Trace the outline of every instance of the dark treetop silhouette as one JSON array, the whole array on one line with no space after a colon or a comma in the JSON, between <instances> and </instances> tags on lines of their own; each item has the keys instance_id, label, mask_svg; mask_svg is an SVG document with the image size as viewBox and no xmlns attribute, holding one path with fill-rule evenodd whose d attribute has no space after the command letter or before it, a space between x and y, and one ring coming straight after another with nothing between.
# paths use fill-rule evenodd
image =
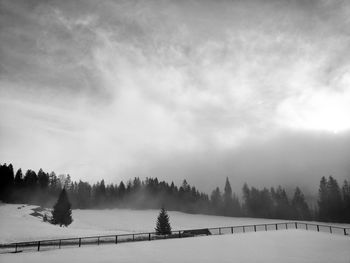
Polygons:
<instances>
[{"instance_id":1,"label":"dark treetop silhouette","mask_svg":"<svg viewBox=\"0 0 350 263\"><path fill-rule=\"evenodd\" d=\"M185 179L180 187L176 186L173 182L170 184L164 181L160 181L156 178L147 178L143 181L138 178L117 184L105 184L104 180L92 185L82 181L76 182L72 181L69 175L62 175L56 176L55 172L47 173L40 169L38 173L28 169L23 176L21 168L14 174L13 165L2 164L0 168L0 200L9 203L27 203L49 207L53 205L63 188L69 197L73 208L85 209L92 208L114 208L157 209L163 205L168 209L192 213L198 213L231 216L241 216L301 220L318 220L332 222L350 222L350 190L349 183L345 179L342 189L331 175L327 180L324 176L320 181L318 201L317 205L314 209L310 209L300 188L296 187L294 194L291 199L282 186L260 189L249 187L246 183L243 187L243 198L241 202L233 191L227 177L223 194L218 186L212 193L210 197L206 194L198 191L196 187L189 185Z\"/></svg>"}]
</instances>

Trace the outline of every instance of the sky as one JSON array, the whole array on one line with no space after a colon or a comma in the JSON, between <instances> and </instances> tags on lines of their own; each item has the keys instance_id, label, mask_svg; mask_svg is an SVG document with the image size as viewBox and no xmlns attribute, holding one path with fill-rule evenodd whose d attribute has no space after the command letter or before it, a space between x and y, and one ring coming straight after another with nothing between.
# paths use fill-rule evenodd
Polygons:
<instances>
[{"instance_id":1,"label":"sky","mask_svg":"<svg viewBox=\"0 0 350 263\"><path fill-rule=\"evenodd\" d=\"M316 193L320 177L332 175L340 181L350 178L350 9L349 1L327 0L240 0L139 1L85 0L60 1L0 0L0 162L13 163L16 168L53 171L70 175L76 180L117 182L135 177L156 177L179 184L185 179L203 191L209 191L218 185L223 187L225 178L229 178L235 191L239 192L244 182L258 187L282 184L291 187L298 185Z\"/></svg>"}]
</instances>

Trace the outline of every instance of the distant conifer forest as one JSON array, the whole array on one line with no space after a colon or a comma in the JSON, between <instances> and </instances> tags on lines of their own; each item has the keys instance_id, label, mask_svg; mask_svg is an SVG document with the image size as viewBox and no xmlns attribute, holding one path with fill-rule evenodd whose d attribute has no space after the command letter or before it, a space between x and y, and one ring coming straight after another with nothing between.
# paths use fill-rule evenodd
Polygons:
<instances>
[{"instance_id":1,"label":"distant conifer forest","mask_svg":"<svg viewBox=\"0 0 350 263\"><path fill-rule=\"evenodd\" d=\"M350 223L350 185L346 179L340 187L337 180L330 176L328 178L322 177L319 183L319 188L317 205L311 208L306 201L304 195L298 186L296 187L292 196L288 196L285 190L282 186L260 189L243 184L241 201L236 193L233 193L230 183L227 177L222 191L218 186L209 195L200 191L185 180L178 186L171 182L160 181L156 178L148 178L141 180L137 177L126 182L122 181L118 184L105 184L104 180L94 184L82 181L73 181L69 175L61 175L57 176L54 172L48 173L41 169L37 172L28 169L24 174L20 168L15 172L12 164L1 164L0 169L0 201L7 203L22 203L38 205L45 207L52 207L63 188L65 188L74 209L130 208L135 209L158 209L165 206L167 210L173 210L185 212L240 217L253 217L296 220L315 220L327 222L345 222Z\"/></svg>"}]
</instances>

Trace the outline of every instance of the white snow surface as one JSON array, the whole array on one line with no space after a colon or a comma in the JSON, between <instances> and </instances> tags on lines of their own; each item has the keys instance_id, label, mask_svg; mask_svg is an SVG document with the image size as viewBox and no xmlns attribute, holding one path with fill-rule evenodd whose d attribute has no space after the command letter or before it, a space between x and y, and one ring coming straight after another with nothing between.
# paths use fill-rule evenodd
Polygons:
<instances>
[{"instance_id":1,"label":"white snow surface","mask_svg":"<svg viewBox=\"0 0 350 263\"><path fill-rule=\"evenodd\" d=\"M28 263L45 262L81 262L85 263L94 262L170 262L264 262L268 263L283 262L317 262L350 263L350 237L326 233L308 231L300 230L285 230L262 232L238 233L231 235L210 236L190 238L149 241L130 243L111 244L98 246L94 245L87 245L80 248L67 248L37 252L26 252L14 254L0 254L0 262L24 262ZM133 210L123 209L101 210L73 210L74 222L68 227L60 227L43 222L40 218L29 215L36 206L0 204L0 243L20 241L96 235L153 231L158 210ZM276 220L199 215L194 215L170 211L169 214L173 229L185 229L211 227L268 223L276 222Z\"/></svg>"},{"instance_id":2,"label":"white snow surface","mask_svg":"<svg viewBox=\"0 0 350 263\"><path fill-rule=\"evenodd\" d=\"M64 262L81 262L85 263L96 262L108 263L113 262L139 262L148 263L165 262L169 263L188 262L238 262L243 263L247 262L276 263L282 262L287 263L330 263L350 263L350 237L302 230L281 230L277 231L243 233L239 234L163 240L115 244L99 246L88 246L80 248L69 248L39 252L26 252L15 254L6 254L0 255L0 262L8 262L17 263L24 262L28 263L47 262L53 263Z\"/></svg>"},{"instance_id":3,"label":"white snow surface","mask_svg":"<svg viewBox=\"0 0 350 263\"><path fill-rule=\"evenodd\" d=\"M44 222L39 218L29 215L34 211L30 210L38 206L11 204L0 204L0 243L27 241L64 238L73 237L80 237L96 235L120 234L125 233L150 232L154 231L155 224L159 211L157 210L141 210L119 209L91 210L72 210L73 223L67 227L61 227ZM169 211L170 220L173 230L213 227L243 225L252 224L282 222L281 220L261 219L251 218L239 218L216 216L189 214L173 211Z\"/></svg>"}]
</instances>

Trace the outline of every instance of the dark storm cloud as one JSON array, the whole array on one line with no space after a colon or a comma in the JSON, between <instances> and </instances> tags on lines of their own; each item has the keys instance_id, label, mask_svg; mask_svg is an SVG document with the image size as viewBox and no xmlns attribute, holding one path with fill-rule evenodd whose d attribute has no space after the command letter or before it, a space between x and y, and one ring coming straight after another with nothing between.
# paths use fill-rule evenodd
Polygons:
<instances>
[{"instance_id":1,"label":"dark storm cloud","mask_svg":"<svg viewBox=\"0 0 350 263\"><path fill-rule=\"evenodd\" d=\"M77 93L83 91L89 92L94 92L99 85L93 72L91 57L91 49L94 45L94 34L87 26L89 23L89 17L74 19L74 21L66 20L61 14L60 9L45 2L34 1L33 4L26 1L2 1L1 29L1 63L2 79L14 83L18 84L16 88L24 93L34 88L34 93L42 92L49 93Z\"/></svg>"},{"instance_id":2,"label":"dark storm cloud","mask_svg":"<svg viewBox=\"0 0 350 263\"><path fill-rule=\"evenodd\" d=\"M276 186L280 184L293 188L298 185L309 192L316 194L319 180L322 176L336 175L339 180L349 179L350 171L349 156L350 134L344 134L338 137L323 133L316 133L282 132L272 138L264 141L257 141L253 140L238 149L230 149L224 150L213 148L198 152L184 153L170 156L162 157L153 165L142 171L131 170L128 174L137 174L144 177L159 174L163 178L170 181L176 178L176 182L180 183L184 178L190 178L189 182L194 184L209 192L216 185L223 189L225 178L229 176L233 189L241 195L241 189L244 183L261 187L270 187L271 183ZM202 175L195 177L192 175Z\"/></svg>"}]
</instances>

